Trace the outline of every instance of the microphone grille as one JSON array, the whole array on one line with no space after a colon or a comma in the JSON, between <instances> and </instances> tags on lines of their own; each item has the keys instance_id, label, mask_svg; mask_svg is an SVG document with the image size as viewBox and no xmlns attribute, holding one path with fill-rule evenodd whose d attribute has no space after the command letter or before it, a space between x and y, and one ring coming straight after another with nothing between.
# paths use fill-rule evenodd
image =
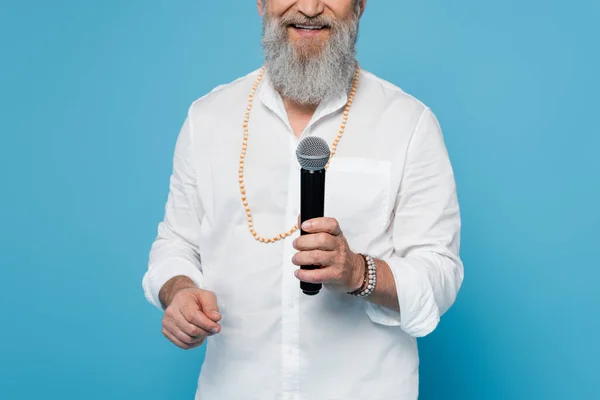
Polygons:
<instances>
[{"instance_id":1,"label":"microphone grille","mask_svg":"<svg viewBox=\"0 0 600 400\"><path fill-rule=\"evenodd\" d=\"M301 167L306 170L318 170L322 169L326 166L330 156L330 152L328 144L322 138L314 136L310 136L301 140L297 147L296 154Z\"/></svg>"}]
</instances>

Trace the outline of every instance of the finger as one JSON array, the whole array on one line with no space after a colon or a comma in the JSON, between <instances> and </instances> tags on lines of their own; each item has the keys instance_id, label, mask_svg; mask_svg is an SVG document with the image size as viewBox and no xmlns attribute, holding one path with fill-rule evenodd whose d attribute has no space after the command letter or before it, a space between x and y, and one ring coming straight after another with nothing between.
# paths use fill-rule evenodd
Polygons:
<instances>
[{"instance_id":1,"label":"finger","mask_svg":"<svg viewBox=\"0 0 600 400\"><path fill-rule=\"evenodd\" d=\"M316 218L305 221L302 225L302 229L306 232L311 233L323 232L328 233L334 236L338 236L342 234L338 221L334 218L324 217Z\"/></svg>"},{"instance_id":2,"label":"finger","mask_svg":"<svg viewBox=\"0 0 600 400\"><path fill-rule=\"evenodd\" d=\"M177 346L183 349L189 349L191 346L184 343L180 341L169 331L165 328L163 327L162 333L168 340Z\"/></svg>"},{"instance_id":3,"label":"finger","mask_svg":"<svg viewBox=\"0 0 600 400\"><path fill-rule=\"evenodd\" d=\"M209 311L214 318L209 318L204 311L198 310L197 305L192 303L188 305L181 309L181 314L186 321L197 328L213 334L220 332L220 325L213 320L220 320L220 314L213 312L215 311ZM177 316L176 314L173 317L175 320ZM218 314L218 317L214 316Z\"/></svg>"},{"instance_id":4,"label":"finger","mask_svg":"<svg viewBox=\"0 0 600 400\"><path fill-rule=\"evenodd\" d=\"M173 335L170 331L165 328L163 328L163 335L170 341L177 346L183 349L187 350L195 348L200 346L203 344L204 340L202 340L190 345L182 342Z\"/></svg>"},{"instance_id":5,"label":"finger","mask_svg":"<svg viewBox=\"0 0 600 400\"><path fill-rule=\"evenodd\" d=\"M201 301L200 308L203 313L209 318L213 321L216 322L220 321L221 316L217 302L217 299L215 293L208 291L206 291L201 294Z\"/></svg>"},{"instance_id":6,"label":"finger","mask_svg":"<svg viewBox=\"0 0 600 400\"><path fill-rule=\"evenodd\" d=\"M317 250L321 250L332 251L336 249L338 245L338 243L335 236L333 236L327 233L320 232L320 233L309 234L301 236L295 239L293 243L293 247L297 250L302 251Z\"/></svg>"},{"instance_id":7,"label":"finger","mask_svg":"<svg viewBox=\"0 0 600 400\"><path fill-rule=\"evenodd\" d=\"M334 253L330 251L316 250L311 250L309 251L302 251L295 254L292 258L292 263L299 266L310 265L323 266L327 266L332 264L331 262L334 256Z\"/></svg>"},{"instance_id":8,"label":"finger","mask_svg":"<svg viewBox=\"0 0 600 400\"><path fill-rule=\"evenodd\" d=\"M189 349L196 341L188 335L187 335L180 330L173 324L163 324L163 334L171 341L179 347L186 349Z\"/></svg>"},{"instance_id":9,"label":"finger","mask_svg":"<svg viewBox=\"0 0 600 400\"><path fill-rule=\"evenodd\" d=\"M207 317L204 313L200 311L196 311L187 321L198 328L203 330L211 334L209 335L215 334L220 332L221 328L220 324L216 323L211 319Z\"/></svg>"},{"instance_id":10,"label":"finger","mask_svg":"<svg viewBox=\"0 0 600 400\"><path fill-rule=\"evenodd\" d=\"M299 280L303 282L314 283L333 283L338 281L337 276L333 268L321 268L323 269L309 270L304 270L300 269L295 271L295 275Z\"/></svg>"},{"instance_id":11,"label":"finger","mask_svg":"<svg viewBox=\"0 0 600 400\"><path fill-rule=\"evenodd\" d=\"M180 313L176 316L174 318L175 325L184 333L188 335L197 341L197 340L202 339L206 337L211 336L217 332L210 332L199 327L195 325L186 319L184 315Z\"/></svg>"},{"instance_id":12,"label":"finger","mask_svg":"<svg viewBox=\"0 0 600 400\"><path fill-rule=\"evenodd\" d=\"M189 335L182 331L177 322L173 319L168 319L163 323L163 327L170 332L176 338L181 342L187 345L191 345L199 339Z\"/></svg>"}]
</instances>

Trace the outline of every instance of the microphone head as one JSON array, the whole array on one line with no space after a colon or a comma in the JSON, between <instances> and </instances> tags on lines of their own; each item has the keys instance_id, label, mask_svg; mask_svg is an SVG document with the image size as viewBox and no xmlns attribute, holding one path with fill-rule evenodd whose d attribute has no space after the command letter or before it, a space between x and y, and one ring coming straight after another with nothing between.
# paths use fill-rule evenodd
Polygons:
<instances>
[{"instance_id":1,"label":"microphone head","mask_svg":"<svg viewBox=\"0 0 600 400\"><path fill-rule=\"evenodd\" d=\"M328 145L322 137L310 136L301 140L297 148L296 153L299 162L302 168L306 170L321 170L327 165L330 155L330 150Z\"/></svg>"}]
</instances>

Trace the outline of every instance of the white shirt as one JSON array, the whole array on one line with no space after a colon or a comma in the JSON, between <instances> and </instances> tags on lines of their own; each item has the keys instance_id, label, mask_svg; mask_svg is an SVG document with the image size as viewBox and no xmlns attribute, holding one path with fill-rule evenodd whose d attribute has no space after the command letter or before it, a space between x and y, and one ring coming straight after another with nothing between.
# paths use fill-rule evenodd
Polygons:
<instances>
[{"instance_id":1,"label":"white shirt","mask_svg":"<svg viewBox=\"0 0 600 400\"><path fill-rule=\"evenodd\" d=\"M301 293L291 260L296 251L291 244L300 232L273 244L256 242L249 230L238 184L239 159L243 135L242 124L250 90L257 76L256 72L221 87L192 103L177 142L166 212L150 254L149 268L142 281L147 299L161 309L158 294L163 283L177 275L187 275L200 287L215 292L222 315L222 332L208 339L205 359L200 375L196 399L248 400L259 399L330 400L334 399L407 400L418 397L418 352L415 338L429 334L437 325L442 314L452 305L463 279L463 267L459 257L460 218L453 173L438 122L427 107L398 88L362 70L359 85L341 141L327 171L325 215L337 219L352 250L383 259L390 265L396 285L401 313L395 312L352 296L325 290L313 297ZM294 227L299 213L300 168L294 153L299 142L292 131L282 100L266 76L258 89L251 114L245 169L245 185L255 227L260 236L273 237ZM316 135L332 143L337 133L347 96L341 93L321 103L300 138Z\"/></svg>"}]
</instances>

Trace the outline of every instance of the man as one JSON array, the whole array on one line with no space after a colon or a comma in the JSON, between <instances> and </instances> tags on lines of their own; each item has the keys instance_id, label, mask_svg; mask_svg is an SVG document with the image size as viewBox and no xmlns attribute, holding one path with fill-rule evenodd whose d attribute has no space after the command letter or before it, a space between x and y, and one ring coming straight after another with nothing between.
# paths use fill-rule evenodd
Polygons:
<instances>
[{"instance_id":1,"label":"man","mask_svg":"<svg viewBox=\"0 0 600 400\"><path fill-rule=\"evenodd\" d=\"M196 394L196 399L372 399L416 399L418 395L418 356L416 338L433 332L442 314L453 304L463 278L463 267L459 257L460 216L452 170L437 120L427 107L394 86L357 67L354 53L359 21L367 0L258 0L258 9L264 20L263 40L265 68L216 89L192 104L178 139L165 217L160 224L143 284L148 300L164 311L163 334L183 350L198 347L208 338L207 351ZM294 154L300 138L318 136L333 144L326 179L325 217L311 220L301 237L296 226L299 210L299 166ZM300 281L324 284L324 289L314 297L303 294L298 287ZM301 265L320 265L318 270L299 270Z\"/></svg>"}]
</instances>

